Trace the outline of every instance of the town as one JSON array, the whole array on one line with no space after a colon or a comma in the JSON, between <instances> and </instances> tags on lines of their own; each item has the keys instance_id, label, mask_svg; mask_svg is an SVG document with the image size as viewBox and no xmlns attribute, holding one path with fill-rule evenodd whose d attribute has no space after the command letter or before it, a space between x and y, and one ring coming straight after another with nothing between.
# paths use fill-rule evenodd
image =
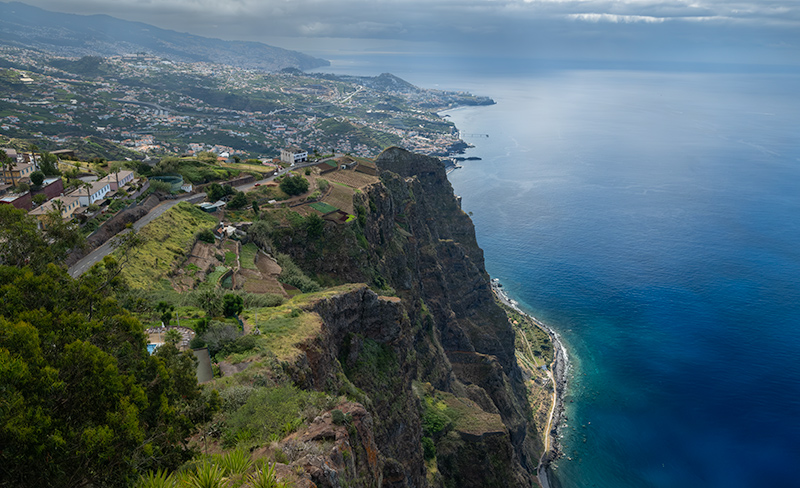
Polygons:
<instances>
[{"instance_id":1,"label":"town","mask_svg":"<svg viewBox=\"0 0 800 488\"><path fill-rule=\"evenodd\" d=\"M3 88L0 109L0 145L12 139L35 140L42 149L53 150L74 146L82 157L101 157L98 141L111 144L112 159L154 157L171 154L194 154L205 150L240 158L276 157L281 147L295 145L319 153L342 153L366 157L375 156L387 146L397 146L425 154L445 156L453 145L460 142L455 126L436 112L459 105L491 104L491 99L460 93L421 89L387 73L374 78L308 74L292 68L273 74L207 63L179 63L142 54L110 57L62 58L19 48L1 47L0 58L8 68L0 68L0 84Z\"/></svg>"}]
</instances>

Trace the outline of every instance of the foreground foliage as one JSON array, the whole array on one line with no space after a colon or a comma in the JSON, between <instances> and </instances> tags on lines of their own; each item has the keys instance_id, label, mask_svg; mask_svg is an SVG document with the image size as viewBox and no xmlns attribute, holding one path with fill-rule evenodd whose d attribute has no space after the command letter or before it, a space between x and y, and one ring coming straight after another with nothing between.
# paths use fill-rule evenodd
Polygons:
<instances>
[{"instance_id":1,"label":"foreground foliage","mask_svg":"<svg viewBox=\"0 0 800 488\"><path fill-rule=\"evenodd\" d=\"M118 304L114 294L122 287L118 263L109 256L77 280L70 277L64 268L45 261L52 255L36 246L42 236L31 230L32 248L20 243L20 253L28 252L33 266L0 266L0 486L31 487L129 486L141 470L178 467L192 455L184 443L194 424L215 412L214 395L202 395L196 380L194 355L178 351L172 344L163 345L154 356L148 354L142 325ZM17 218L19 228L30 225L24 218Z\"/></svg>"}]
</instances>

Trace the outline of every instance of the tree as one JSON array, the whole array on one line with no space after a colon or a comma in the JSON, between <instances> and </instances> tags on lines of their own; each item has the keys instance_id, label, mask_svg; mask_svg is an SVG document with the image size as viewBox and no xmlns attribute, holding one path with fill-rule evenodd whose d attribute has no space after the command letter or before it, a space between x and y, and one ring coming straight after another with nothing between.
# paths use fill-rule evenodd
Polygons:
<instances>
[{"instance_id":1,"label":"tree","mask_svg":"<svg viewBox=\"0 0 800 488\"><path fill-rule=\"evenodd\" d=\"M196 234L197 240L208 243L213 244L215 241L215 237L213 232L209 229L204 229L200 231Z\"/></svg>"},{"instance_id":2,"label":"tree","mask_svg":"<svg viewBox=\"0 0 800 488\"><path fill-rule=\"evenodd\" d=\"M45 194L41 193L37 194L32 197L32 201L37 205L41 205L47 201L47 197Z\"/></svg>"},{"instance_id":3,"label":"tree","mask_svg":"<svg viewBox=\"0 0 800 488\"><path fill-rule=\"evenodd\" d=\"M0 377L0 479L3 486L38 487L130 486L141 471L160 468L174 469L190 456L183 443L191 429L191 413L201 410L201 397L190 358L169 345L158 355L148 355L142 325L118 305L111 287L103 288L96 285L106 279L105 272L88 273L77 280L70 278L65 268L51 264L38 271L26 267L0 266L0 368L4 372Z\"/></svg>"},{"instance_id":4,"label":"tree","mask_svg":"<svg viewBox=\"0 0 800 488\"><path fill-rule=\"evenodd\" d=\"M305 219L305 223L307 234L310 239L317 239L322 235L324 228L325 221L319 216L315 214L309 214Z\"/></svg>"},{"instance_id":5,"label":"tree","mask_svg":"<svg viewBox=\"0 0 800 488\"><path fill-rule=\"evenodd\" d=\"M291 175L284 178L279 185L280 189L289 195L298 195L306 192L309 187L309 181L300 175Z\"/></svg>"},{"instance_id":6,"label":"tree","mask_svg":"<svg viewBox=\"0 0 800 488\"><path fill-rule=\"evenodd\" d=\"M35 187L40 187L42 184L44 180L45 174L41 171L34 171L30 176L31 181Z\"/></svg>"},{"instance_id":7,"label":"tree","mask_svg":"<svg viewBox=\"0 0 800 488\"><path fill-rule=\"evenodd\" d=\"M5 151L0 151L0 166L2 166L4 178L10 179L10 184L14 187L14 181L13 170L16 165L16 161L9 157Z\"/></svg>"},{"instance_id":8,"label":"tree","mask_svg":"<svg viewBox=\"0 0 800 488\"><path fill-rule=\"evenodd\" d=\"M40 158L40 170L47 176L56 176L60 174L57 163L59 162L57 156L48 152L42 152Z\"/></svg>"},{"instance_id":9,"label":"tree","mask_svg":"<svg viewBox=\"0 0 800 488\"><path fill-rule=\"evenodd\" d=\"M164 335L164 340L165 344L169 344L177 347L181 340L182 340L182 336L180 332L176 329L172 328L167 331Z\"/></svg>"},{"instance_id":10,"label":"tree","mask_svg":"<svg viewBox=\"0 0 800 488\"><path fill-rule=\"evenodd\" d=\"M259 211L259 205L257 200L254 200L252 203L252 209L255 215L258 215Z\"/></svg>"},{"instance_id":11,"label":"tree","mask_svg":"<svg viewBox=\"0 0 800 488\"><path fill-rule=\"evenodd\" d=\"M161 314L160 318L163 325L168 326L170 322L172 315L173 310L174 312L174 306L165 301L159 301L155 309L159 313Z\"/></svg>"},{"instance_id":12,"label":"tree","mask_svg":"<svg viewBox=\"0 0 800 488\"><path fill-rule=\"evenodd\" d=\"M234 195L228 203L227 207L234 210L240 209L246 206L248 201L245 192L238 192L234 194Z\"/></svg>"},{"instance_id":13,"label":"tree","mask_svg":"<svg viewBox=\"0 0 800 488\"><path fill-rule=\"evenodd\" d=\"M242 313L243 309L243 300L241 296L232 293L228 293L223 296L223 313L226 317L235 316Z\"/></svg>"},{"instance_id":14,"label":"tree","mask_svg":"<svg viewBox=\"0 0 800 488\"><path fill-rule=\"evenodd\" d=\"M13 266L28 266L39 271L52 262L61 263L71 249L83 246L84 240L78 228L71 222L64 222L58 209L51 214L47 214L44 220L45 226L43 230L39 230L36 221L23 210L16 209L10 205L0 205L0 264L5 264Z\"/></svg>"}]
</instances>

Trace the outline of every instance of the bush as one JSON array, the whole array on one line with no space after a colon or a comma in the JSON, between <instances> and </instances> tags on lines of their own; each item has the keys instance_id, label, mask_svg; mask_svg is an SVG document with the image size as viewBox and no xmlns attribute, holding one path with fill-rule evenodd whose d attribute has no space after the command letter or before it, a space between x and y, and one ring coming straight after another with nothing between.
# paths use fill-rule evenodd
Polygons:
<instances>
[{"instance_id":1,"label":"bush","mask_svg":"<svg viewBox=\"0 0 800 488\"><path fill-rule=\"evenodd\" d=\"M212 322L208 329L202 337L202 340L208 348L210 356L213 357L223 350L223 348L237 340L241 334L238 327L230 324L216 322Z\"/></svg>"},{"instance_id":2,"label":"bush","mask_svg":"<svg viewBox=\"0 0 800 488\"><path fill-rule=\"evenodd\" d=\"M266 442L273 435L284 436L289 434L301 425L303 420L299 415L304 409L325 403L325 395L317 392L308 392L300 390L292 386L281 386L273 388L261 388L252 393L243 406L232 413L226 422L228 430L227 436L234 438L248 434L258 441Z\"/></svg>"},{"instance_id":3,"label":"bush","mask_svg":"<svg viewBox=\"0 0 800 488\"><path fill-rule=\"evenodd\" d=\"M214 232L209 229L205 229L198 232L196 236L197 240L208 243L214 243L215 239Z\"/></svg>"},{"instance_id":4,"label":"bush","mask_svg":"<svg viewBox=\"0 0 800 488\"><path fill-rule=\"evenodd\" d=\"M430 460L436 457L436 447L434 441L429 437L423 437L422 439L423 455L425 460Z\"/></svg>"},{"instance_id":5,"label":"bush","mask_svg":"<svg viewBox=\"0 0 800 488\"><path fill-rule=\"evenodd\" d=\"M43 172L37 170L31 173L30 178L34 186L39 187L42 185L45 176Z\"/></svg>"},{"instance_id":6,"label":"bush","mask_svg":"<svg viewBox=\"0 0 800 488\"><path fill-rule=\"evenodd\" d=\"M245 192L236 192L235 194L228 203L227 207L234 210L240 209L246 206L248 202Z\"/></svg>"},{"instance_id":7,"label":"bush","mask_svg":"<svg viewBox=\"0 0 800 488\"><path fill-rule=\"evenodd\" d=\"M234 316L240 314L243 310L243 298L236 294L228 293L223 296L223 314L227 317Z\"/></svg>"},{"instance_id":8,"label":"bush","mask_svg":"<svg viewBox=\"0 0 800 488\"><path fill-rule=\"evenodd\" d=\"M40 205L46 202L47 198L45 194L37 194L32 197L32 200L34 204Z\"/></svg>"},{"instance_id":9,"label":"bush","mask_svg":"<svg viewBox=\"0 0 800 488\"><path fill-rule=\"evenodd\" d=\"M318 179L317 180L317 185L319 190L323 192L327 190L329 188L330 184L327 180L320 178Z\"/></svg>"},{"instance_id":10,"label":"bush","mask_svg":"<svg viewBox=\"0 0 800 488\"><path fill-rule=\"evenodd\" d=\"M282 269L281 273L278 278L280 282L293 286L299 289L304 293L316 292L320 290L319 284L308 277L301 270L291 259L287 254L277 253L275 257L279 265Z\"/></svg>"},{"instance_id":11,"label":"bush","mask_svg":"<svg viewBox=\"0 0 800 488\"><path fill-rule=\"evenodd\" d=\"M298 195L306 192L309 187L309 181L300 175L295 175L293 176L287 176L281 181L279 186L282 191L289 195Z\"/></svg>"},{"instance_id":12,"label":"bush","mask_svg":"<svg viewBox=\"0 0 800 488\"><path fill-rule=\"evenodd\" d=\"M154 192L159 192L167 194L171 194L172 188L171 184L164 181L156 180L150 180L150 189Z\"/></svg>"}]
</instances>

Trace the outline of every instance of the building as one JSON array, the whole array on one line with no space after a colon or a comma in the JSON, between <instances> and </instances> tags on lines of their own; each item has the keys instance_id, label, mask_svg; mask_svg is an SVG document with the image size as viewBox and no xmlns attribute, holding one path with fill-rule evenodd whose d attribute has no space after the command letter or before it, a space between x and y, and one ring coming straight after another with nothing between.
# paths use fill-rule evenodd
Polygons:
<instances>
[{"instance_id":1,"label":"building","mask_svg":"<svg viewBox=\"0 0 800 488\"><path fill-rule=\"evenodd\" d=\"M18 194L11 194L1 197L0 198L0 204L8 204L13 206L18 209L30 210L32 206L32 197L30 192L26 190L26 192Z\"/></svg>"},{"instance_id":2,"label":"building","mask_svg":"<svg viewBox=\"0 0 800 488\"><path fill-rule=\"evenodd\" d=\"M12 168L3 167L0 173L5 184L18 185L21 180L29 178L30 174L34 172L36 168L34 164L26 163L18 163Z\"/></svg>"},{"instance_id":3,"label":"building","mask_svg":"<svg viewBox=\"0 0 800 488\"><path fill-rule=\"evenodd\" d=\"M42 184L40 189L36 190L32 190L32 195L41 194L45 194L47 200L50 200L60 195L64 192L63 180L59 177L51 177L43 180Z\"/></svg>"},{"instance_id":4,"label":"building","mask_svg":"<svg viewBox=\"0 0 800 488\"><path fill-rule=\"evenodd\" d=\"M86 207L98 201L102 200L111 189L110 184L106 182L96 181L88 188L79 188L66 195L69 197L73 197L78 198L80 206Z\"/></svg>"},{"instance_id":5,"label":"building","mask_svg":"<svg viewBox=\"0 0 800 488\"><path fill-rule=\"evenodd\" d=\"M281 161L286 163L293 164L300 162L304 162L308 160L308 155L307 151L304 151L295 146L291 146L281 150Z\"/></svg>"},{"instance_id":6,"label":"building","mask_svg":"<svg viewBox=\"0 0 800 488\"><path fill-rule=\"evenodd\" d=\"M17 149L9 148L0 148L0 150L4 151L8 157L12 159L14 161L18 161L18 154L16 150Z\"/></svg>"},{"instance_id":7,"label":"building","mask_svg":"<svg viewBox=\"0 0 800 488\"><path fill-rule=\"evenodd\" d=\"M108 175L101 179L97 180L99 182L104 182L110 184L111 191L115 191L133 181L134 177L134 172L129 170L121 170L116 173L112 173Z\"/></svg>"},{"instance_id":8,"label":"building","mask_svg":"<svg viewBox=\"0 0 800 488\"><path fill-rule=\"evenodd\" d=\"M61 196L53 199L30 211L29 214L39 219L41 226L46 215L59 207L59 201L61 206L61 214L63 219L66 220L70 219L75 211L81 206L78 198L69 196Z\"/></svg>"}]
</instances>

